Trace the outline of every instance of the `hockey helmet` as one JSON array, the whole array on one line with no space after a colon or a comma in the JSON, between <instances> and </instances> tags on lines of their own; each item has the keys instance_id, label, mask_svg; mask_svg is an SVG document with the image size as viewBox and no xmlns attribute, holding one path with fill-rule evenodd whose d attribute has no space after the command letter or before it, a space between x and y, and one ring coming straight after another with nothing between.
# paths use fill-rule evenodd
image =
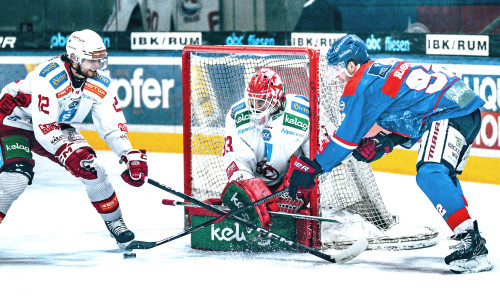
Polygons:
<instances>
[{"instance_id":1,"label":"hockey helmet","mask_svg":"<svg viewBox=\"0 0 500 300\"><path fill-rule=\"evenodd\" d=\"M337 66L341 68L346 68L349 61L352 61L356 64L364 64L370 60L365 43L359 37L355 35L345 35L333 43L327 53L326 59L327 59L328 66Z\"/></svg>"},{"instance_id":2,"label":"hockey helmet","mask_svg":"<svg viewBox=\"0 0 500 300\"><path fill-rule=\"evenodd\" d=\"M285 91L283 83L279 75L274 71L267 68L263 68L256 72L252 77L246 89L247 95L247 103L252 116L255 120L261 120L278 110L282 100L285 96Z\"/></svg>"},{"instance_id":3,"label":"hockey helmet","mask_svg":"<svg viewBox=\"0 0 500 300\"><path fill-rule=\"evenodd\" d=\"M105 46L100 36L95 32L86 28L85 30L73 32L70 36L67 41L66 48L67 54L71 61L80 65L84 59L91 60L98 60L100 65L100 69L105 69L107 66L107 51Z\"/></svg>"}]
</instances>

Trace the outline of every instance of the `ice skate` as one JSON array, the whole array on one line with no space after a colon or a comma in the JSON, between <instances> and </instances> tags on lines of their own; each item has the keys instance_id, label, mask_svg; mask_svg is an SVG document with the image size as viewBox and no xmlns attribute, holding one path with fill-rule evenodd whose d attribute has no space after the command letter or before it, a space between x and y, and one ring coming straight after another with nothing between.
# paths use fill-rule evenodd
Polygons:
<instances>
[{"instance_id":1,"label":"ice skate","mask_svg":"<svg viewBox=\"0 0 500 300\"><path fill-rule=\"evenodd\" d=\"M488 251L485 246L486 240L480 236L478 228L477 221L474 221L474 229L466 231L457 235L452 239L459 241L458 245L451 246L450 249L456 249L451 254L445 257L445 263L449 265L452 272L457 273L474 273L492 270L493 266L487 257Z\"/></svg>"},{"instance_id":2,"label":"ice skate","mask_svg":"<svg viewBox=\"0 0 500 300\"><path fill-rule=\"evenodd\" d=\"M121 216L119 218L113 221L105 221L106 227L107 227L109 231L111 236L115 239L120 249L125 249L135 237L134 233L130 230L128 229L123 220Z\"/></svg>"}]
</instances>

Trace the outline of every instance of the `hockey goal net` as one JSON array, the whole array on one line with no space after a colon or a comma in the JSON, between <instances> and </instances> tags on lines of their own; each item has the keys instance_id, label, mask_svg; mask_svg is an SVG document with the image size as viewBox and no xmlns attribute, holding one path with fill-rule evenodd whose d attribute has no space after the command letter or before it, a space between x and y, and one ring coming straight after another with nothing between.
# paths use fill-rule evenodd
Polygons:
<instances>
[{"instance_id":1,"label":"hockey goal net","mask_svg":"<svg viewBox=\"0 0 500 300\"><path fill-rule=\"evenodd\" d=\"M287 93L303 95L310 99L310 154L315 155L322 138L327 132L331 134L340 124L339 100L343 90L340 84L326 76L325 71L326 58L317 49L300 47L211 46L201 45L191 45L184 48L182 56L183 84L184 192L198 199L218 198L227 183L227 178L222 161L222 150L224 142L225 115L234 103L243 98L246 86L255 71L265 67L275 70L283 81ZM303 228L311 231L311 244L317 248L345 248L360 236L349 237L349 224L356 223L356 217L366 224L361 227L373 227L369 231L370 248L401 249L434 245L437 232L431 229L390 237L386 234L397 222L397 218L388 211L380 194L370 165L356 161L349 156L341 165L330 172L319 177L319 186L310 204L310 215L328 217L343 218L342 225L332 223L312 221L311 228ZM373 236L374 231L380 232Z\"/></svg>"}]
</instances>

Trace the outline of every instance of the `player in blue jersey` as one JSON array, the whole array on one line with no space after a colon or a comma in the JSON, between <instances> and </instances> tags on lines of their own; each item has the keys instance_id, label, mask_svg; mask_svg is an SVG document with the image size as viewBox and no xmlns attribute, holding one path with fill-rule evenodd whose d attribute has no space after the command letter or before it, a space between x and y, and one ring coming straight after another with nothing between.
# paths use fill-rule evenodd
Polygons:
<instances>
[{"instance_id":1,"label":"player in blue jersey","mask_svg":"<svg viewBox=\"0 0 500 300\"><path fill-rule=\"evenodd\" d=\"M467 205L457 175L462 173L471 149L472 144L480 129L481 117L479 109L485 102L470 89L459 77L443 68L432 65L415 64L394 58L370 60L364 42L356 35L346 35L332 44L327 54L328 73L344 83L345 88L339 104L343 107L345 116L340 127L321 146L313 161L301 156L296 162L290 180L290 193L294 194L299 189L312 185L316 176L323 172L328 172L340 164L351 153L358 160L370 163L390 152L397 145L409 148L421 139L421 143L417 161L417 184L430 200L454 233L454 238L459 244L450 255L446 256L445 261L455 273L469 273L487 271L493 268L487 257L488 251L478 229L477 222L472 220L468 212ZM385 129L373 137L364 137L375 123Z\"/></svg>"}]
</instances>

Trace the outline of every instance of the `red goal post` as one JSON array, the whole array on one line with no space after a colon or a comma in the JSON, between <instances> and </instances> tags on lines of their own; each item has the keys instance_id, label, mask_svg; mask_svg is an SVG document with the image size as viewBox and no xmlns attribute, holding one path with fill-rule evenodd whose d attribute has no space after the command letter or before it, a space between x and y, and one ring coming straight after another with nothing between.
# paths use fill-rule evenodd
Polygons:
<instances>
[{"instance_id":1,"label":"red goal post","mask_svg":"<svg viewBox=\"0 0 500 300\"><path fill-rule=\"evenodd\" d=\"M298 94L308 97L310 104L310 152L313 159L325 132L331 134L341 122L341 115L339 109L339 100L344 87L338 82L326 75L326 57L318 49L305 47L271 46L228 46L188 45L182 51L183 109L184 193L201 200L218 197L226 184L227 178L222 162L222 148L224 144L225 117L231 106L244 97L245 88L254 72L259 69L265 67L273 69L280 75L287 93ZM319 177L319 188L315 191L310 204L310 214L314 216L327 216L341 209L354 212L380 230L386 230L396 223L395 218L387 210L378 190L370 165L355 161L351 156L344 160L342 165L332 171ZM343 247L352 241L343 237L339 244L336 240L338 231L313 220L309 229L312 234L311 243L315 248L336 247Z\"/></svg>"}]
</instances>

